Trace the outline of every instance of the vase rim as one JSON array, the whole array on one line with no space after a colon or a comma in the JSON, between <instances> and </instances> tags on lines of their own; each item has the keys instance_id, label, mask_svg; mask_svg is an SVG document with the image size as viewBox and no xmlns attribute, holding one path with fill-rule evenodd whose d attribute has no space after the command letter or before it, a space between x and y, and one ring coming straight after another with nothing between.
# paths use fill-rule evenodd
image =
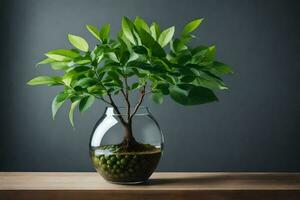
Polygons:
<instances>
[{"instance_id":1,"label":"vase rim","mask_svg":"<svg viewBox=\"0 0 300 200\"><path fill-rule=\"evenodd\" d=\"M119 116L119 115L123 116L127 116L128 115L127 112L127 107L125 106L117 106L118 109L121 114L116 113L116 111L114 107L110 106L106 106L105 110L105 114L108 115ZM149 108L146 106L140 106L137 111L135 115L136 116L145 115L149 115L150 113ZM130 109L130 113L134 113L133 112L135 109L135 107L131 107Z\"/></svg>"}]
</instances>

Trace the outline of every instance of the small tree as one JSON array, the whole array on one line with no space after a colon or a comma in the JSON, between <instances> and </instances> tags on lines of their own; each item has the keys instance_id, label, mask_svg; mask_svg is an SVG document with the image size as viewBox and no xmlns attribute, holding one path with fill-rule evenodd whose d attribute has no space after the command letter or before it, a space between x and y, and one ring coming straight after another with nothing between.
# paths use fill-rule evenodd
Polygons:
<instances>
[{"instance_id":1,"label":"small tree","mask_svg":"<svg viewBox=\"0 0 300 200\"><path fill-rule=\"evenodd\" d=\"M163 102L163 97L169 95L174 101L183 105L194 105L212 102L217 100L213 90L223 90L227 88L219 76L232 72L231 68L224 64L215 60L215 46L203 46L191 47L187 45L194 36L190 34L200 25L203 19L196 19L185 25L180 37L173 39L175 30L174 26L161 31L157 23L153 22L150 27L141 17L136 17L133 22L124 16L122 22L122 27L116 39L110 38L110 25L106 24L99 30L91 25L87 25L88 31L97 39L98 43L93 50L89 49L88 43L81 37L69 34L68 38L70 42L76 49L59 49L50 51L44 55L48 57L37 65L50 64L53 70L59 70L64 72L63 76L40 76L28 81L29 85L63 86L63 90L57 94L52 103L52 114L54 118L58 110L66 100L70 99L71 105L69 116L70 122L74 127L73 116L74 110L78 105L81 112L85 111L98 99L112 106L119 115L120 112L112 96L121 94L126 102L127 116L117 115L125 130L124 140L121 144L128 148L136 143L132 131L132 120L147 94L151 94L153 101L160 104ZM130 100L130 93L134 90L139 90L140 95L135 106Z\"/></svg>"}]
</instances>

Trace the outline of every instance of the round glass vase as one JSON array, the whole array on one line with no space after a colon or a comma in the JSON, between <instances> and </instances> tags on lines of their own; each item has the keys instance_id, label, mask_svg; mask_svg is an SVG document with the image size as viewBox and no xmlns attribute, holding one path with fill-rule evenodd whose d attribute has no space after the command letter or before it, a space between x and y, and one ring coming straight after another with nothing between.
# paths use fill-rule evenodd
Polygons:
<instances>
[{"instance_id":1,"label":"round glass vase","mask_svg":"<svg viewBox=\"0 0 300 200\"><path fill-rule=\"evenodd\" d=\"M93 132L90 139L90 156L93 164L98 173L106 180L114 183L123 184L135 184L144 182L149 178L156 168L158 164L162 154L164 139L161 129L147 107L140 107L132 118L128 117L128 110L124 107L119 107L115 109L112 107L107 107L104 113L93 129ZM130 114L135 111L130 110Z\"/></svg>"}]
</instances>

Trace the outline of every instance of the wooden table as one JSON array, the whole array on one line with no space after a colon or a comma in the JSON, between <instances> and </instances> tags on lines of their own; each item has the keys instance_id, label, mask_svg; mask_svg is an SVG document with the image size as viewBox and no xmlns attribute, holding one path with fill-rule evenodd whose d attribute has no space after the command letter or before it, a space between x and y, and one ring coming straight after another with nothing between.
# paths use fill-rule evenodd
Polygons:
<instances>
[{"instance_id":1,"label":"wooden table","mask_svg":"<svg viewBox=\"0 0 300 200\"><path fill-rule=\"evenodd\" d=\"M181 199L187 200L191 199L196 200L248 200L252 199L275 200L300 200L300 173L155 173L147 183L139 185L117 185L111 184L102 179L97 173L42 173L0 172L0 200L33 200L37 199L58 200L130 200L147 200L154 199L163 200L168 199L177 200Z\"/></svg>"}]
</instances>

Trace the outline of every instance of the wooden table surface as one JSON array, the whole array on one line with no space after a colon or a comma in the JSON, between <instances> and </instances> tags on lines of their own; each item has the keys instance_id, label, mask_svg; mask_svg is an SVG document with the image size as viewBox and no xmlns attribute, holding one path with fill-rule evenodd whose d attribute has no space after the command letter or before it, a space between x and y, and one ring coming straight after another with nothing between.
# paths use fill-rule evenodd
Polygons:
<instances>
[{"instance_id":1,"label":"wooden table surface","mask_svg":"<svg viewBox=\"0 0 300 200\"><path fill-rule=\"evenodd\" d=\"M65 199L79 200L82 199L87 200L102 199L113 200L118 199L131 200L140 199L138 200L158 199L162 200L167 199L187 199L220 200L228 199L232 200L236 199L240 200L245 199L261 199L300 200L300 173L154 173L148 182L138 185L119 185L111 184L102 179L97 173L63 173L49 172L45 173L13 172L0 172L0 200L21 199Z\"/></svg>"}]
</instances>

